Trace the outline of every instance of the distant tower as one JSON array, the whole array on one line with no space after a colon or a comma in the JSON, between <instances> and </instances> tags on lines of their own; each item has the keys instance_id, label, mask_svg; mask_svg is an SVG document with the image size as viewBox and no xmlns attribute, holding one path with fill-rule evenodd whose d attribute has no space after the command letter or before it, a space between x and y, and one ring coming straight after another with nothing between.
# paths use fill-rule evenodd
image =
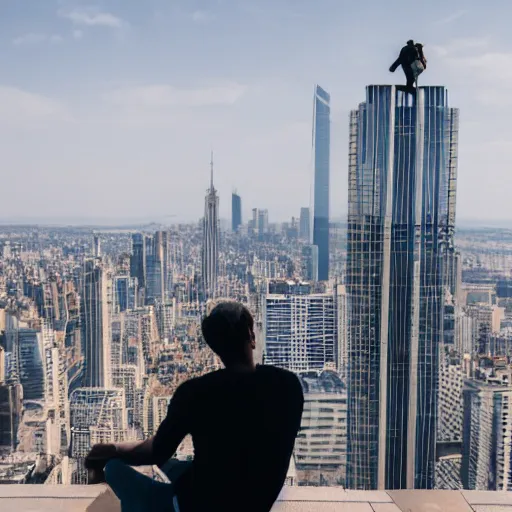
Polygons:
<instances>
[{"instance_id":1,"label":"distant tower","mask_svg":"<svg viewBox=\"0 0 512 512\"><path fill-rule=\"evenodd\" d=\"M139 233L132 234L132 254L130 258L130 277L137 277L139 288L144 288L146 285L146 235Z\"/></svg>"},{"instance_id":2,"label":"distant tower","mask_svg":"<svg viewBox=\"0 0 512 512\"><path fill-rule=\"evenodd\" d=\"M168 284L169 249L170 239L168 231L157 231L153 236L147 238L145 247L146 255L145 263L146 271L146 291L145 302L149 305L154 304L159 301L162 302L167 298Z\"/></svg>"},{"instance_id":3,"label":"distant tower","mask_svg":"<svg viewBox=\"0 0 512 512\"><path fill-rule=\"evenodd\" d=\"M264 235L269 232L268 231L268 210L266 209L261 209L263 210L258 210L258 235L259 239L263 239Z\"/></svg>"},{"instance_id":4,"label":"distant tower","mask_svg":"<svg viewBox=\"0 0 512 512\"><path fill-rule=\"evenodd\" d=\"M81 340L83 345L85 372L84 370L83 386L103 388L110 386L110 326L109 279L105 270L93 260L86 260L81 302L82 332Z\"/></svg>"},{"instance_id":5,"label":"distant tower","mask_svg":"<svg viewBox=\"0 0 512 512\"><path fill-rule=\"evenodd\" d=\"M317 85L315 89L314 104L313 136L314 158L314 207L313 230L313 244L318 246L319 261L318 272L318 279L322 281L328 280L329 276L329 190L330 168L330 95L323 89Z\"/></svg>"},{"instance_id":6,"label":"distant tower","mask_svg":"<svg viewBox=\"0 0 512 512\"><path fill-rule=\"evenodd\" d=\"M94 239L93 256L97 258L101 257L101 241L99 235L95 234L97 235L94 235Z\"/></svg>"},{"instance_id":7,"label":"distant tower","mask_svg":"<svg viewBox=\"0 0 512 512\"><path fill-rule=\"evenodd\" d=\"M220 239L218 213L219 207L219 198L213 183L213 151L211 157L211 178L210 187L205 198L205 212L203 222L202 268L204 292L207 298L215 297L217 285L219 243Z\"/></svg>"},{"instance_id":8,"label":"distant tower","mask_svg":"<svg viewBox=\"0 0 512 512\"><path fill-rule=\"evenodd\" d=\"M300 212L299 231L299 236L301 239L310 243L310 209L307 207L302 207Z\"/></svg>"},{"instance_id":9,"label":"distant tower","mask_svg":"<svg viewBox=\"0 0 512 512\"><path fill-rule=\"evenodd\" d=\"M242 222L241 202L241 198L235 191L232 195L232 231L237 232Z\"/></svg>"}]
</instances>

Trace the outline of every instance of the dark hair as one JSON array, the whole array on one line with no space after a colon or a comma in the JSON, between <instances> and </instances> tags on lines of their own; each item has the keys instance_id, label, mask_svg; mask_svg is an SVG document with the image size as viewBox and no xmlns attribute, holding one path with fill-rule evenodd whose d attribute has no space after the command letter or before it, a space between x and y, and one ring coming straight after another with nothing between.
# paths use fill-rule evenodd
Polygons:
<instances>
[{"instance_id":1,"label":"dark hair","mask_svg":"<svg viewBox=\"0 0 512 512\"><path fill-rule=\"evenodd\" d=\"M216 305L209 314L203 318L201 326L203 336L206 342L212 350L224 360L232 360L242 355L244 351L244 344L249 342L249 332L253 332L254 321L251 313L245 306L237 302L231 301L225 301Z\"/></svg>"},{"instance_id":2,"label":"dark hair","mask_svg":"<svg viewBox=\"0 0 512 512\"><path fill-rule=\"evenodd\" d=\"M412 39L407 41L407 45L414 45L414 41Z\"/></svg>"}]
</instances>

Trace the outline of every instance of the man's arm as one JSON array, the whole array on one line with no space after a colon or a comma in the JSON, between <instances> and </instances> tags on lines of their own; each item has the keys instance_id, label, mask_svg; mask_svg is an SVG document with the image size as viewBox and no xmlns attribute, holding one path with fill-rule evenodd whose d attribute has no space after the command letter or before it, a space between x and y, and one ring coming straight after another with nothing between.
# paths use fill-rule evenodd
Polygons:
<instances>
[{"instance_id":1,"label":"man's arm","mask_svg":"<svg viewBox=\"0 0 512 512\"><path fill-rule=\"evenodd\" d=\"M134 442L120 443L116 444L116 449L119 457L130 466L152 465L156 463L156 459L153 452L153 444L154 436L153 436L141 442Z\"/></svg>"},{"instance_id":2,"label":"man's arm","mask_svg":"<svg viewBox=\"0 0 512 512\"><path fill-rule=\"evenodd\" d=\"M153 454L153 437L143 441L112 444L98 444L94 445L85 460L85 466L90 469L102 469L109 460L116 458L121 459L131 466L147 465L151 465L155 463L155 458Z\"/></svg>"}]
</instances>

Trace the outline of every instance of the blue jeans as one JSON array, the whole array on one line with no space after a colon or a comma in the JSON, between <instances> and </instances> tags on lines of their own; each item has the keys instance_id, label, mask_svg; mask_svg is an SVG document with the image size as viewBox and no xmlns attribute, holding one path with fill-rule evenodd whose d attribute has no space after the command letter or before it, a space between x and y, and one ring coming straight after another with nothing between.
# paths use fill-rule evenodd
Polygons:
<instances>
[{"instance_id":1,"label":"blue jeans","mask_svg":"<svg viewBox=\"0 0 512 512\"><path fill-rule=\"evenodd\" d=\"M165 483L157 481L139 472L119 459L112 459L106 464L104 473L106 481L121 502L121 512L178 512L176 495L173 482L190 467L190 463L171 459L162 469L170 479L171 483Z\"/></svg>"}]
</instances>

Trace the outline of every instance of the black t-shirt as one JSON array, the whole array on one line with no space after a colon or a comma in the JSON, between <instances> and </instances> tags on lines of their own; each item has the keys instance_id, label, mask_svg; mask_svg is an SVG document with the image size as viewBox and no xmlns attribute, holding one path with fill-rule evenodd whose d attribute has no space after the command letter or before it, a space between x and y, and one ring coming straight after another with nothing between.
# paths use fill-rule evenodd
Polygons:
<instances>
[{"instance_id":1,"label":"black t-shirt","mask_svg":"<svg viewBox=\"0 0 512 512\"><path fill-rule=\"evenodd\" d=\"M410 67L413 62L420 57L419 56L418 49L413 45L405 45L401 50L399 57L400 63L403 67L405 66Z\"/></svg>"},{"instance_id":2,"label":"black t-shirt","mask_svg":"<svg viewBox=\"0 0 512 512\"><path fill-rule=\"evenodd\" d=\"M178 388L170 403L167 416L160 426L154 440L153 449L157 458L163 462L173 455L178 445L185 435L191 434L194 446L194 460L191 469L175 483L181 512L231 511L266 512L270 510L284 483L295 441L300 425L304 399L300 382L293 373L275 367L259 365L254 372L236 372L224 369L187 381Z\"/></svg>"}]
</instances>

